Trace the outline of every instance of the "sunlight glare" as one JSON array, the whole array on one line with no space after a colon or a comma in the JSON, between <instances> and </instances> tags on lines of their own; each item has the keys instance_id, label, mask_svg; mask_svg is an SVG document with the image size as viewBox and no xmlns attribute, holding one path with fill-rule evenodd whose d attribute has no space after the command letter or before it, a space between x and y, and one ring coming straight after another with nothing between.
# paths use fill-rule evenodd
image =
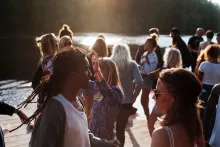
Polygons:
<instances>
[{"instance_id":1,"label":"sunlight glare","mask_svg":"<svg viewBox=\"0 0 220 147\"><path fill-rule=\"evenodd\" d=\"M90 37L87 37L80 43L87 46L92 46L94 43L97 37L95 36L88 36ZM118 43L123 39L116 37L107 37L105 38L107 46L109 44L114 44Z\"/></svg>"}]
</instances>

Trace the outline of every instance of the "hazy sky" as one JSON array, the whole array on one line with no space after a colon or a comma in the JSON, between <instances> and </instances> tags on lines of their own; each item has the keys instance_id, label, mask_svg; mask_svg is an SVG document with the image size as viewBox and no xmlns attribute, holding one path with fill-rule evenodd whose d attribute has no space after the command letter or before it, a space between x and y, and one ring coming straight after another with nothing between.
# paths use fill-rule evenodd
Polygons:
<instances>
[{"instance_id":1,"label":"hazy sky","mask_svg":"<svg viewBox=\"0 0 220 147\"><path fill-rule=\"evenodd\" d=\"M213 2L220 4L220 0L210 0Z\"/></svg>"}]
</instances>

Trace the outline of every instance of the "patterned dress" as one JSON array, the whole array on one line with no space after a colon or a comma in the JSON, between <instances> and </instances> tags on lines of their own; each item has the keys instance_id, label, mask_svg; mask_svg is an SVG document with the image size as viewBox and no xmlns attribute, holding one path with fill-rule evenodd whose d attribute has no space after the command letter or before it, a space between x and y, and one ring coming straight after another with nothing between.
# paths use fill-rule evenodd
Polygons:
<instances>
[{"instance_id":1,"label":"patterned dress","mask_svg":"<svg viewBox=\"0 0 220 147\"><path fill-rule=\"evenodd\" d=\"M102 139L110 140L114 139L114 123L116 122L117 114L120 108L121 103L122 105L122 100L123 96L122 92L118 86L109 86L105 80L98 82L90 81L89 91L88 92L93 96L94 100L92 111L92 119L90 125L90 129L93 134L98 137Z\"/></svg>"}]
</instances>

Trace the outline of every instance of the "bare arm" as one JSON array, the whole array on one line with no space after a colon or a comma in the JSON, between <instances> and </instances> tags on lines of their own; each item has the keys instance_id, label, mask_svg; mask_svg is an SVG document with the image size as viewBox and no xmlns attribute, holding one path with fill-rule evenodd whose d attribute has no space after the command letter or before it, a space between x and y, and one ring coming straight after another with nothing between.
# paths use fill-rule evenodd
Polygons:
<instances>
[{"instance_id":1,"label":"bare arm","mask_svg":"<svg viewBox=\"0 0 220 147\"><path fill-rule=\"evenodd\" d=\"M133 96L134 100L132 101L135 101L137 96L138 96L141 90L142 84L142 78L140 72L136 63L134 63L133 66L133 75L136 85L136 86L133 92Z\"/></svg>"},{"instance_id":2,"label":"bare arm","mask_svg":"<svg viewBox=\"0 0 220 147\"><path fill-rule=\"evenodd\" d=\"M166 130L161 127L157 129L153 132L152 137L151 147L170 147L169 139Z\"/></svg>"},{"instance_id":3,"label":"bare arm","mask_svg":"<svg viewBox=\"0 0 220 147\"><path fill-rule=\"evenodd\" d=\"M202 84L203 81L204 73L200 71L198 73L198 78Z\"/></svg>"}]
</instances>

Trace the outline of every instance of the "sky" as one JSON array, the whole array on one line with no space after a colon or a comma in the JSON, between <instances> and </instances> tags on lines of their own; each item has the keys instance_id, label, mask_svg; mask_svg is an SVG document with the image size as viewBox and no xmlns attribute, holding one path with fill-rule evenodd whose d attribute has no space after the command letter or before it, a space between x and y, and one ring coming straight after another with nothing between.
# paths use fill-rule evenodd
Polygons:
<instances>
[{"instance_id":1,"label":"sky","mask_svg":"<svg viewBox=\"0 0 220 147\"><path fill-rule=\"evenodd\" d=\"M211 0L211 1L219 4L220 6L220 0Z\"/></svg>"}]
</instances>

